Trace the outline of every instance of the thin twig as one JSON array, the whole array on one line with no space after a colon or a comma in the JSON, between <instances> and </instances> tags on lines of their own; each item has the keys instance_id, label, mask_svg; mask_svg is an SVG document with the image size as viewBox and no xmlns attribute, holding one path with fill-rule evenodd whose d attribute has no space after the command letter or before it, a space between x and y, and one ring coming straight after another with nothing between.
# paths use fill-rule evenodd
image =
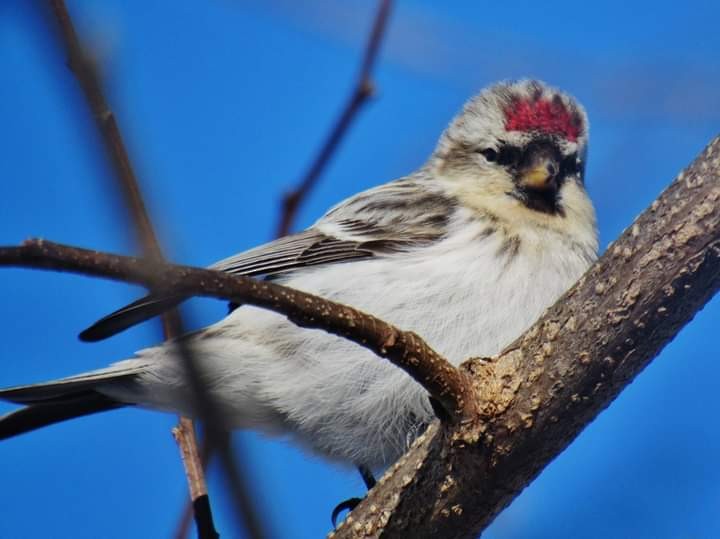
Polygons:
<instances>
[{"instance_id":1,"label":"thin twig","mask_svg":"<svg viewBox=\"0 0 720 539\"><path fill-rule=\"evenodd\" d=\"M163 261L162 251L144 203L140 187L113 113L104 95L100 74L92 58L80 42L68 11L63 0L49 0L60 29L69 67L76 76L95 121L116 179L115 185L120 187L128 211L134 224L142 251L148 259ZM185 469L199 537L210 539L218 537L213 520L208 496L204 470L199 455L193 422L186 418L180 418L177 440ZM251 537L259 538L265 536L248 492L242 485L244 481L234 470L238 468L233 463L223 462L229 474L229 481L236 501ZM178 338L183 332L181 319L177 310L173 309L162 316L164 335L166 339ZM194 359L188 351L181 347L180 358L190 376L192 382L199 379ZM195 386L197 400L205 404L199 408L214 412L214 407L205 403L205 389L198 382ZM219 453L229 457L228 448L223 448ZM212 420L210 416L201 416L205 421ZM222 435L223 443L227 444L228 438ZM212 433L218 429L208 429Z\"/></svg>"},{"instance_id":2,"label":"thin twig","mask_svg":"<svg viewBox=\"0 0 720 539\"><path fill-rule=\"evenodd\" d=\"M137 180L115 118L104 95L98 70L93 59L82 46L75 30L72 20L63 0L49 0L60 30L69 68L75 75L101 135L101 140L111 162L113 171L118 179L112 187L121 187L126 206L131 213L137 229L137 237L144 253L149 257L161 257L161 250L143 201Z\"/></svg>"},{"instance_id":3,"label":"thin twig","mask_svg":"<svg viewBox=\"0 0 720 539\"><path fill-rule=\"evenodd\" d=\"M290 232L298 210L300 206L316 183L344 137L360 109L375 94L375 87L371 78L392 6L392 0L380 0L376 16L365 49L358 78L356 83L341 113L337 119L320 150L296 188L283 197L280 217L276 232L277 237L285 236Z\"/></svg>"},{"instance_id":4,"label":"thin twig","mask_svg":"<svg viewBox=\"0 0 720 539\"><path fill-rule=\"evenodd\" d=\"M163 255L143 199L137 179L113 113L104 95L98 69L93 59L81 44L69 13L63 0L51 0L51 5L60 29L69 67L78 80L97 127L115 176L115 187L120 187L126 207L135 226L137 237L145 256L162 261ZM208 499L206 482L203 468L195 458L198 454L197 443L193 429L184 424L185 435L176 439L179 446L190 492L199 537L211 539L218 536L213 521L209 502L203 503L197 500ZM173 309L162 315L163 334L166 340L176 337L183 332L178 310ZM180 417L180 428L184 422Z\"/></svg>"},{"instance_id":5,"label":"thin twig","mask_svg":"<svg viewBox=\"0 0 720 539\"><path fill-rule=\"evenodd\" d=\"M447 413L447 422L454 423L473 415L475 402L470 396L470 389L465 375L434 350L417 334L401 330L373 316L356 309L274 283L212 270L149 261L141 258L124 256L89 250L33 239L17 247L0 247L0 265L66 271L140 284L163 293L173 293L185 296L200 296L218 298L265 308L284 315L295 324L301 327L321 329L359 344L403 369L427 390L440 404ZM186 344L186 339L179 339L176 344Z\"/></svg>"},{"instance_id":6,"label":"thin twig","mask_svg":"<svg viewBox=\"0 0 720 539\"><path fill-rule=\"evenodd\" d=\"M197 449L197 438L193 422L190 418L181 417L177 426L172 429L172 433L181 451L181 456L186 473L189 482L195 480L195 484L189 484L191 495L191 500L187 510L183 515L183 526L184 532L182 537L186 536L194 514L198 530L215 530L212 518L212 513L204 477L204 463ZM203 536L204 532L199 531L198 535ZM198 470L192 469L197 467L200 465ZM204 521L207 517L210 521Z\"/></svg>"}]
</instances>

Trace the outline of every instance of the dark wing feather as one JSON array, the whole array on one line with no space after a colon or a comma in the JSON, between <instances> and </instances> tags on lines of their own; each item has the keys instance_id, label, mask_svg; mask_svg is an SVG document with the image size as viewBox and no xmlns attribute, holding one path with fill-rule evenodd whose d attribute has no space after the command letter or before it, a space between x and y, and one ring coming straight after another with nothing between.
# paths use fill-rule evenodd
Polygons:
<instances>
[{"instance_id":1,"label":"dark wing feather","mask_svg":"<svg viewBox=\"0 0 720 539\"><path fill-rule=\"evenodd\" d=\"M260 275L273 276L304 267L316 265L320 263L340 262L354 259L371 257L374 253L372 249L363 248L362 242L333 238L315 229L310 229L301 233L279 239L270 243L223 260L214 264L209 268L235 274L253 276Z\"/></svg>"},{"instance_id":2,"label":"dark wing feather","mask_svg":"<svg viewBox=\"0 0 720 539\"><path fill-rule=\"evenodd\" d=\"M363 242L336 239L314 229L310 229L301 233L285 237L213 264L210 268L238 275L256 276L261 275L271 277L304 267L372 257L376 251L369 248L363 248ZM177 295L171 296L156 294L150 294L101 319L80 333L79 338L84 341L93 342L107 338L148 319L161 314L186 300L187 296Z\"/></svg>"},{"instance_id":3,"label":"dark wing feather","mask_svg":"<svg viewBox=\"0 0 720 539\"><path fill-rule=\"evenodd\" d=\"M5 439L66 420L100 412L115 409L125 405L97 392L88 391L84 393L77 394L60 401L46 403L32 404L9 413L0 417L0 441Z\"/></svg>"},{"instance_id":4,"label":"dark wing feather","mask_svg":"<svg viewBox=\"0 0 720 539\"><path fill-rule=\"evenodd\" d=\"M80 340L87 342L96 342L112 336L148 319L162 314L188 299L186 296L166 296L150 294L102 318L89 327L79 333Z\"/></svg>"},{"instance_id":5,"label":"dark wing feather","mask_svg":"<svg viewBox=\"0 0 720 539\"><path fill-rule=\"evenodd\" d=\"M423 175L422 171L413 176L392 182L358 194L333 208L315 226L303 232L285 237L218 262L209 268L240 275L274 277L300 268L337 263L380 256L389 256L440 240L446 233L449 220L457 205L456 199L443 192ZM87 341L101 340L159 314L183 302L188 297L151 294L99 320L79 335L81 339Z\"/></svg>"}]
</instances>

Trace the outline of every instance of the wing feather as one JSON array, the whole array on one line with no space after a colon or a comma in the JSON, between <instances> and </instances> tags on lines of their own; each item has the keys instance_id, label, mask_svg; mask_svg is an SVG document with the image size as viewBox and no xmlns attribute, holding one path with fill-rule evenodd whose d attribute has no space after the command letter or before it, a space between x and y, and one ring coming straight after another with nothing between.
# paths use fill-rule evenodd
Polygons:
<instances>
[{"instance_id":1,"label":"wing feather","mask_svg":"<svg viewBox=\"0 0 720 539\"><path fill-rule=\"evenodd\" d=\"M376 257L387 257L431 243L444 237L450 215L456 204L455 200L440 192L420 177L409 177L360 193L333 208L311 228L230 257L213 264L210 268L238 275L274 277L306 267L347 262ZM161 313L186 300L186 296L150 294L108 315L79 334L82 341L102 340Z\"/></svg>"}]
</instances>

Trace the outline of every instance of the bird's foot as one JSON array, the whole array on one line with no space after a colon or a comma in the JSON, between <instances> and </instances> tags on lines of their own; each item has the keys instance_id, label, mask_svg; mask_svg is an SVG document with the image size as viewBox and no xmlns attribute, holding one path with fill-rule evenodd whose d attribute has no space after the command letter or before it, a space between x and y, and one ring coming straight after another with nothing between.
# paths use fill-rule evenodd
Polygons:
<instances>
[{"instance_id":1,"label":"bird's foot","mask_svg":"<svg viewBox=\"0 0 720 539\"><path fill-rule=\"evenodd\" d=\"M339 515L344 511L351 511L365 498L360 498L354 497L339 503L334 509L331 517L334 528L337 527L336 522ZM374 487L376 483L376 480L371 470L367 466L361 465L357 466L359 472L368 491Z\"/></svg>"},{"instance_id":2,"label":"bird's foot","mask_svg":"<svg viewBox=\"0 0 720 539\"><path fill-rule=\"evenodd\" d=\"M340 514L344 511L351 511L364 499L355 497L343 501L336 506L333 511L331 516L333 527L336 528L337 526L337 519Z\"/></svg>"}]
</instances>

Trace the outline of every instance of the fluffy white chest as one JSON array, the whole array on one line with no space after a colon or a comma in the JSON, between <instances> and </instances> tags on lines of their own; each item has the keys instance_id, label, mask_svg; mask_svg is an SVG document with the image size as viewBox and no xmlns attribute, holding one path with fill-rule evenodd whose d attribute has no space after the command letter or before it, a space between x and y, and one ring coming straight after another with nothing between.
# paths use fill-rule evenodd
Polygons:
<instances>
[{"instance_id":1,"label":"fluffy white chest","mask_svg":"<svg viewBox=\"0 0 720 539\"><path fill-rule=\"evenodd\" d=\"M408 442L433 418L426 392L405 373L360 346L318 330L299 329L282 316L252 307L243 307L198 335L193 342L207 375L208 385L235 428L254 428L291 436L330 458L378 467L395 460L406 449ZM526 234L510 235L485 223L469 223L435 245L395 257L333 265L297 272L283 283L355 307L407 330L414 330L455 365L472 356L493 356L520 335L586 270L590 260L555 232L533 229ZM191 412L178 364L163 347L144 351L136 361L152 359L132 390L137 401L158 408Z\"/></svg>"},{"instance_id":2,"label":"fluffy white chest","mask_svg":"<svg viewBox=\"0 0 720 539\"><path fill-rule=\"evenodd\" d=\"M471 356L487 356L496 354L518 336L584 272L588 263L580 254L572 251L556 234L535 232L534 237L509 237L498 230L491 233L486 225L477 224L455 234L445 241L404 258L382 259L330 266L319 271L311 270L288 280L286 284L350 305L375 315L404 329L416 331L456 365ZM286 337L294 340L298 338L297 330L293 328ZM362 353L361 347L349 346L353 350ZM321 333L317 338L324 341Z\"/></svg>"}]
</instances>

